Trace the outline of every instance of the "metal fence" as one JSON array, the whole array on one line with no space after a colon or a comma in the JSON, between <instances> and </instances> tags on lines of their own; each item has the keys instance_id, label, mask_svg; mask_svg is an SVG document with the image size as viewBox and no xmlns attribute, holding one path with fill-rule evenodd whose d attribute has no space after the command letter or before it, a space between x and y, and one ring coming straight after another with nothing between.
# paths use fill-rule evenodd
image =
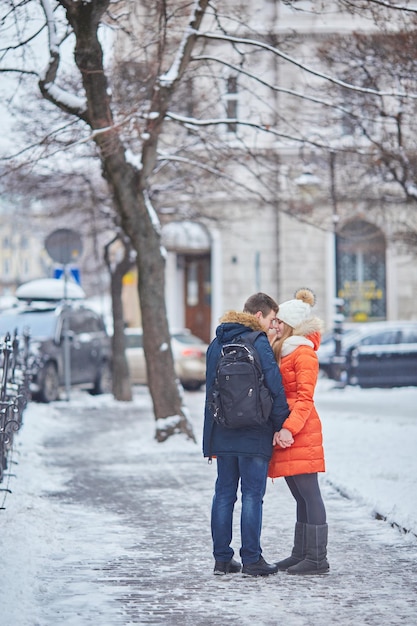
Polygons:
<instances>
[{"instance_id":1,"label":"metal fence","mask_svg":"<svg viewBox=\"0 0 417 626\"><path fill-rule=\"evenodd\" d=\"M24 332L21 340L17 335L11 336L9 332L0 343L0 371L1 375L0 396L0 484L8 474L9 461L12 449L14 436L21 427L23 413L30 398L30 369L28 365L29 355L29 345L30 337L28 332ZM0 491L10 492L10 490L2 487Z\"/></svg>"}]
</instances>

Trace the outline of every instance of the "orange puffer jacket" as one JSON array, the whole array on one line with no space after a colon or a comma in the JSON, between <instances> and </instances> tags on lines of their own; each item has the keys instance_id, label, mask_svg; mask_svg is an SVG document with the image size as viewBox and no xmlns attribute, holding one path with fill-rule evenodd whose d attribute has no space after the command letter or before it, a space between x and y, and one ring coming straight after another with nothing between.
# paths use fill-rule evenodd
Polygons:
<instances>
[{"instance_id":1,"label":"orange puffer jacket","mask_svg":"<svg viewBox=\"0 0 417 626\"><path fill-rule=\"evenodd\" d=\"M290 430L294 438L294 442L291 447L285 449L275 446L269 467L268 475L272 478L325 471L324 451L322 445L322 431L321 422L315 407L313 397L319 369L316 351L320 343L321 334L313 322L320 322L315 318L310 321L308 336L294 335L284 342L280 368L286 395L290 411L290 415L283 424L283 428Z\"/></svg>"}]
</instances>

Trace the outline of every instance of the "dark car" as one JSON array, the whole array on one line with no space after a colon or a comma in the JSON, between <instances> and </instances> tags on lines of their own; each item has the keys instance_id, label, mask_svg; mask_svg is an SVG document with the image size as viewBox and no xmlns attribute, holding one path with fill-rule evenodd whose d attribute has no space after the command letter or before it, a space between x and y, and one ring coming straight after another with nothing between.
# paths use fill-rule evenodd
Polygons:
<instances>
[{"instance_id":1,"label":"dark car","mask_svg":"<svg viewBox=\"0 0 417 626\"><path fill-rule=\"evenodd\" d=\"M417 321L388 321L361 324L356 328L349 328L348 332L342 335L341 348L341 354L338 358L335 354L333 341L333 356L329 356L330 343L320 354L321 347L318 352L320 367L325 370L328 376L337 380L341 380L348 384L356 384L362 387L380 387L413 386L417 385Z\"/></svg>"},{"instance_id":2,"label":"dark car","mask_svg":"<svg viewBox=\"0 0 417 626\"><path fill-rule=\"evenodd\" d=\"M31 389L33 398L43 402L50 402L58 399L60 388L69 382L65 370L65 347L64 332L66 323L69 351L70 373L69 380L70 384L87 388L95 394L111 391L111 345L102 318L97 313L78 302L66 304L46 303L24 304L0 313L0 338L4 338L8 332L13 337L16 332L19 339L19 345L23 345L24 333L30 334L29 351L29 360L31 372Z\"/></svg>"},{"instance_id":3,"label":"dark car","mask_svg":"<svg viewBox=\"0 0 417 626\"><path fill-rule=\"evenodd\" d=\"M344 365L345 361L344 356L336 357L336 349L335 334L334 329L323 334L319 348L317 353L319 361L320 371L320 375L333 379L337 379L337 371L339 368L339 364ZM341 348L341 355L343 355L349 336L355 335L360 337L359 333L366 324L356 324L344 323L337 330Z\"/></svg>"}]
</instances>

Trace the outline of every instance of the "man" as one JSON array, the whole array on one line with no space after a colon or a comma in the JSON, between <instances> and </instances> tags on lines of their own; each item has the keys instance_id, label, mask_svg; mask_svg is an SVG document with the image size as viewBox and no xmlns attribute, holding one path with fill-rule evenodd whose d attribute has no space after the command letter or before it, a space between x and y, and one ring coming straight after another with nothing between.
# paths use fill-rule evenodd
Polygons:
<instances>
[{"instance_id":1,"label":"man","mask_svg":"<svg viewBox=\"0 0 417 626\"><path fill-rule=\"evenodd\" d=\"M247 299L243 312L231 311L224 315L216 331L216 337L211 343L207 351L206 396L203 442L203 451L205 458L215 456L217 460L217 478L212 506L211 523L214 556L215 560L214 573L219 575L240 572L242 566L233 558L234 552L230 545L232 540L233 511L240 479L242 498L241 523L241 545L240 554L243 564L242 573L249 576L265 576L278 572L277 566L269 564L263 558L260 542L263 500L266 488L268 466L272 453L272 441L274 433L280 430L289 413L279 370L267 336L268 331L274 327L279 305L265 293L257 293ZM270 391L273 401L272 411L269 419L264 425L235 429L228 429L215 422L210 407L210 391L215 379L217 364L223 345L254 330L263 332L256 340L254 345L258 353L266 385Z\"/></svg>"}]
</instances>

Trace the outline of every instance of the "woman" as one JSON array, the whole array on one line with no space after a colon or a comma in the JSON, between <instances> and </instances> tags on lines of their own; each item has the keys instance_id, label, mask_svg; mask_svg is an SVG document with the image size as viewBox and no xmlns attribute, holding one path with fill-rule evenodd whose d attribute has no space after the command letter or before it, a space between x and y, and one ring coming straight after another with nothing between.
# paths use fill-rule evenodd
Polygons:
<instances>
[{"instance_id":1,"label":"woman","mask_svg":"<svg viewBox=\"0 0 417 626\"><path fill-rule=\"evenodd\" d=\"M328 527L326 521L326 510L322 499L318 481L318 472L325 472L321 422L315 407L313 397L319 369L316 351L320 343L322 321L312 315L311 309L315 302L314 293L308 289L299 289L295 295L295 299L279 304L277 334L272 340L272 347L280 369L286 395L290 410L290 414L283 424L283 429L274 435L274 451L270 462L268 475L272 478L284 477L292 494L296 501L296 518L294 542L291 556L277 563L278 568L291 574L323 574L329 572L329 565L327 559L327 545ZM295 441L291 446L292 436Z\"/></svg>"}]
</instances>

